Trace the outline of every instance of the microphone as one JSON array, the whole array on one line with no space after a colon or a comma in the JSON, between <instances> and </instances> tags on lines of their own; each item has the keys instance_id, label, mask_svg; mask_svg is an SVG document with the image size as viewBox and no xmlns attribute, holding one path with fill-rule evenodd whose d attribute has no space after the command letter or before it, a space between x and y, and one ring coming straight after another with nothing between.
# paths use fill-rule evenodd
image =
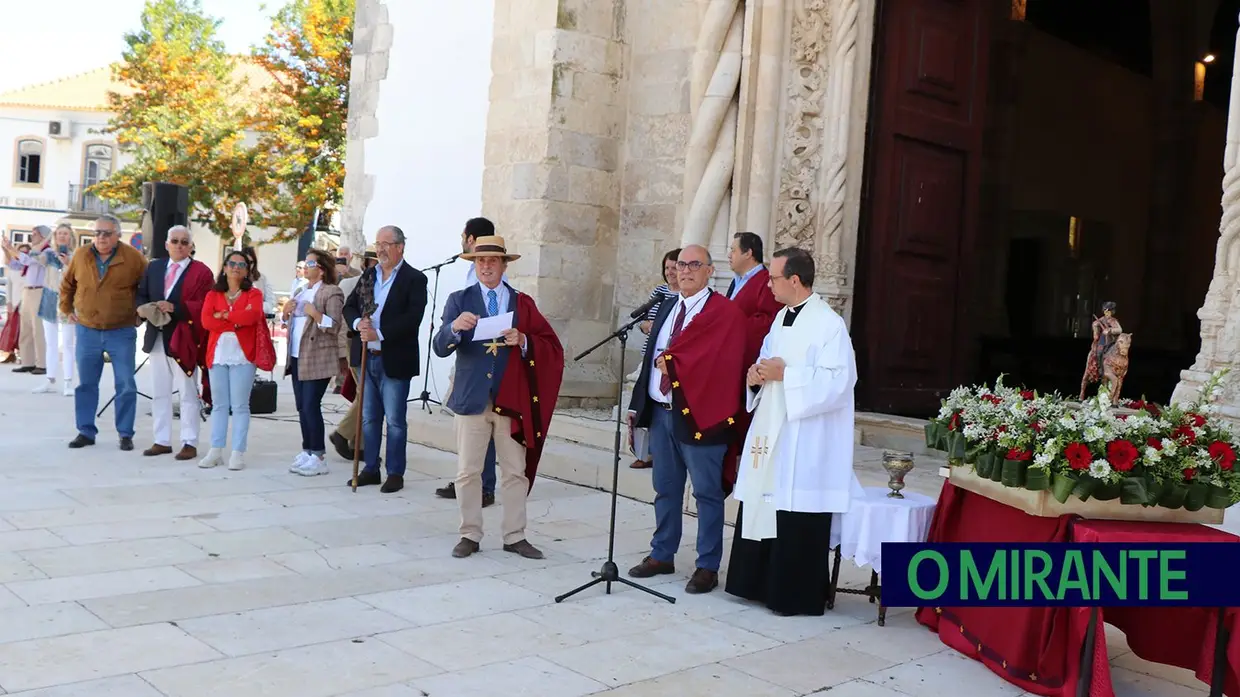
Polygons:
<instances>
[{"instance_id":1,"label":"microphone","mask_svg":"<svg viewBox=\"0 0 1240 697\"><path fill-rule=\"evenodd\" d=\"M651 299L641 306L633 311L630 315L630 319L635 319L646 314L664 298L658 297Z\"/></svg>"}]
</instances>

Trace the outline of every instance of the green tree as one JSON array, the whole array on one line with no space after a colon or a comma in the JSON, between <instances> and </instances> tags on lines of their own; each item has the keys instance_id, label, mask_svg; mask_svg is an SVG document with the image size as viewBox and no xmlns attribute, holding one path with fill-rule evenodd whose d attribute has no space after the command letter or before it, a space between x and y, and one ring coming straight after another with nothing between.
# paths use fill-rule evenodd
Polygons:
<instances>
[{"instance_id":1,"label":"green tree","mask_svg":"<svg viewBox=\"0 0 1240 697\"><path fill-rule=\"evenodd\" d=\"M260 138L256 160L267 174L270 190L260 207L264 223L282 230L275 239L295 239L311 222L317 210L324 221L338 210L343 197L349 92L355 0L292 0L275 15L272 29L263 46L255 49L254 61L266 67L272 77L255 122Z\"/></svg>"},{"instance_id":2,"label":"green tree","mask_svg":"<svg viewBox=\"0 0 1240 697\"><path fill-rule=\"evenodd\" d=\"M237 59L229 55L216 35L220 20L205 15L198 0L146 0L138 30L125 36L127 47L120 62L112 66L116 79L132 89L109 94L110 106L115 115L104 132L114 134L119 145L132 153L133 161L96 186L91 192L109 201L137 203L143 181L162 181L188 186L192 217L207 223L214 232L232 238L228 227L233 206L268 186L259 151L245 145L245 132L252 119L245 96L253 93L245 79L237 79Z\"/></svg>"}]
</instances>

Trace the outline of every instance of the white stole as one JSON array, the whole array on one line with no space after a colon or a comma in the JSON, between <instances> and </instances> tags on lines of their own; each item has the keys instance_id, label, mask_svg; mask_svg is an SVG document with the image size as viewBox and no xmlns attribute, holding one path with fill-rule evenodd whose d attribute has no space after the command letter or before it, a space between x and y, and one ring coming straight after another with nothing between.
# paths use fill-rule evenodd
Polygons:
<instances>
[{"instance_id":1,"label":"white stole","mask_svg":"<svg viewBox=\"0 0 1240 697\"><path fill-rule=\"evenodd\" d=\"M755 540L776 538L776 509L774 502L777 484L777 447L782 429L787 421L786 400L783 380L763 384L758 396L758 404L740 455L739 468L746 468L737 485L736 498L744 504L741 523L742 539ZM786 307L777 313L768 337L770 358L782 358L788 366L805 362L813 328L819 320L818 315L817 295L812 297L800 307L798 321L790 327L783 327L783 321L788 311Z\"/></svg>"}]
</instances>

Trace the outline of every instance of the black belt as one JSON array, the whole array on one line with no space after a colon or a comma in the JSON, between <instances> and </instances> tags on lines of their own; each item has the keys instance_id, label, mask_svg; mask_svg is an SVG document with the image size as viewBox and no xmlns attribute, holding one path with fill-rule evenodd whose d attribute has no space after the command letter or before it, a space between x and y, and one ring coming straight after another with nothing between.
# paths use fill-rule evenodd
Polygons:
<instances>
[{"instance_id":1,"label":"black belt","mask_svg":"<svg viewBox=\"0 0 1240 697\"><path fill-rule=\"evenodd\" d=\"M377 349L372 349L366 348L367 352L371 355L376 356L380 356L382 353L382 351Z\"/></svg>"},{"instance_id":2,"label":"black belt","mask_svg":"<svg viewBox=\"0 0 1240 697\"><path fill-rule=\"evenodd\" d=\"M667 403L655 401L655 404L661 408L666 411L670 411L673 409L673 405L671 403Z\"/></svg>"}]
</instances>

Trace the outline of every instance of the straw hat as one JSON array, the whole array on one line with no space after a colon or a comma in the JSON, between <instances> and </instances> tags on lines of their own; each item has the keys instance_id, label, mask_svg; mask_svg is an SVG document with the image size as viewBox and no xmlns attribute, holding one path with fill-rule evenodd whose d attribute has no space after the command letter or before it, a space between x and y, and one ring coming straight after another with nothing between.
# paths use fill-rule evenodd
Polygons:
<instances>
[{"instance_id":1,"label":"straw hat","mask_svg":"<svg viewBox=\"0 0 1240 697\"><path fill-rule=\"evenodd\" d=\"M483 257L501 257L508 261L513 261L520 258L521 254L511 254L507 252L504 238L500 236L484 236L477 238L472 252L461 254L459 258L471 261Z\"/></svg>"}]
</instances>

